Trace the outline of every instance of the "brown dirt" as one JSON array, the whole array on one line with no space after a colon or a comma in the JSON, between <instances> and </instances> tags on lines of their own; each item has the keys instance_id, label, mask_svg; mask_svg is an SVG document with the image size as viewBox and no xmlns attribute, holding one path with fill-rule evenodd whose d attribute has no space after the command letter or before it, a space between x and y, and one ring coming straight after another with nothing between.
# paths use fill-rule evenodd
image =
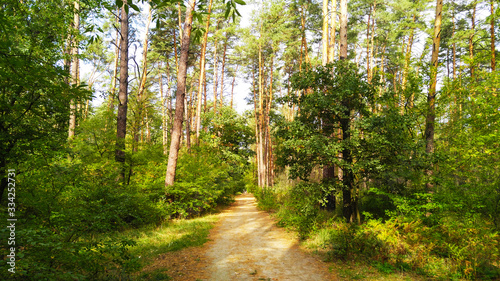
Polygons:
<instances>
[{"instance_id":1,"label":"brown dirt","mask_svg":"<svg viewBox=\"0 0 500 281\"><path fill-rule=\"evenodd\" d=\"M231 207L219 214L220 219L215 228L211 230L209 238L211 240L202 247L193 247L159 256L154 264L144 270L148 271L157 270L162 268L167 269L166 273L175 280L212 280L216 281L231 280L285 280L289 281L298 280L337 280L336 276L329 272L327 264L301 250L296 239L293 235L275 226L275 223L266 212L257 210L254 195L244 194L236 197L235 202Z\"/></svg>"}]
</instances>

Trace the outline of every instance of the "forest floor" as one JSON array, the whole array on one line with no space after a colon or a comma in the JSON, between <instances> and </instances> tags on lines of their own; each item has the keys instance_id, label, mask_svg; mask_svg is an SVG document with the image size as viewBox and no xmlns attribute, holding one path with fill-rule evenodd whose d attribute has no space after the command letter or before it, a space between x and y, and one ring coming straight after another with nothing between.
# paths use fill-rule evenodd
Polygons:
<instances>
[{"instance_id":1,"label":"forest floor","mask_svg":"<svg viewBox=\"0 0 500 281\"><path fill-rule=\"evenodd\" d=\"M163 271L174 280L214 280L218 281L231 280L338 280L337 276L329 270L329 265L301 248L297 239L294 234L277 227L268 213L257 209L255 197L250 194L243 194L236 197L232 206L219 214L219 220L215 227L210 231L209 242L200 247L191 247L178 251L166 253L157 257L153 263L143 270L148 271Z\"/></svg>"}]
</instances>

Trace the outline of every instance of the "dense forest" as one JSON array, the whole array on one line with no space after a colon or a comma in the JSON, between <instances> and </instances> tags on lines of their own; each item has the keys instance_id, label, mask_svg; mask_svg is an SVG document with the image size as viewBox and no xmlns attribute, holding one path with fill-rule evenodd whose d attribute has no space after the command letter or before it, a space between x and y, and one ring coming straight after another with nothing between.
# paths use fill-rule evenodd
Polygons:
<instances>
[{"instance_id":1,"label":"dense forest","mask_svg":"<svg viewBox=\"0 0 500 281\"><path fill-rule=\"evenodd\" d=\"M143 253L148 249L172 251L186 246L181 238L161 248L141 236L154 230L204 216L231 202L235 195L246 190L256 195L261 209L273 212L278 224L297 233L302 242L324 254L327 260L369 264L383 272L410 272L432 280L500 279L500 74L495 66L500 30L499 0L282 0L270 1L214 0L152 0L146 1L118 0L3 0L0 4L0 197L3 226L0 231L0 251L4 259L0 267L1 280L148 280L140 271L160 252ZM186 240L203 244L192 235Z\"/></svg>"}]
</instances>

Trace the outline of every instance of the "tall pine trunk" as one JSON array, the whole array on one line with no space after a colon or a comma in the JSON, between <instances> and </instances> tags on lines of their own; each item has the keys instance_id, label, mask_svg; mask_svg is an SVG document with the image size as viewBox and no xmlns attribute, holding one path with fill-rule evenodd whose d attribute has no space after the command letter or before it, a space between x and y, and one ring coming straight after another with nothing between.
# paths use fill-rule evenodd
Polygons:
<instances>
[{"instance_id":1,"label":"tall pine trunk","mask_svg":"<svg viewBox=\"0 0 500 281\"><path fill-rule=\"evenodd\" d=\"M328 62L333 62L334 60L335 52L335 48L336 28L336 22L337 14L336 16L337 8L337 2L336 0L332 0L330 15L331 15L331 19L330 38L330 44L329 49Z\"/></svg>"},{"instance_id":2,"label":"tall pine trunk","mask_svg":"<svg viewBox=\"0 0 500 281\"><path fill-rule=\"evenodd\" d=\"M197 102L196 111L196 130L195 128L196 134L196 144L199 145L199 139L201 123L201 118L202 96L204 86L206 79L205 68L206 54L206 50L208 38L208 33L210 24L211 10L213 0L210 0L208 8L207 18L205 28L205 32L201 48L200 63L200 72L198 88Z\"/></svg>"},{"instance_id":3,"label":"tall pine trunk","mask_svg":"<svg viewBox=\"0 0 500 281\"><path fill-rule=\"evenodd\" d=\"M182 133L182 129L184 110L184 105L186 86L187 65L188 61L188 54L190 42L190 37L192 28L193 12L196 4L196 0L190 0L186 10L186 16L185 20L181 46L181 54L179 64L179 69L177 75L176 107L172 133L171 136L171 142L168 159L165 183L166 186L170 186L174 184L179 150Z\"/></svg>"},{"instance_id":4,"label":"tall pine trunk","mask_svg":"<svg viewBox=\"0 0 500 281\"><path fill-rule=\"evenodd\" d=\"M79 62L78 53L79 55L78 46L78 42L76 38L79 33L80 22L79 11L80 11L79 0L74 2L74 9L75 9L73 26L75 34L71 43L73 46L71 52L73 57L73 61L71 65L71 70L72 82L75 86L79 84ZM76 102L73 98L70 101L70 116L69 121L68 140L72 140L74 138L76 125L76 112L77 114Z\"/></svg>"},{"instance_id":5,"label":"tall pine trunk","mask_svg":"<svg viewBox=\"0 0 500 281\"><path fill-rule=\"evenodd\" d=\"M323 19L322 28L322 65L325 66L328 62L328 52L329 37L328 18L328 4L329 0L323 0L322 15Z\"/></svg>"},{"instance_id":6,"label":"tall pine trunk","mask_svg":"<svg viewBox=\"0 0 500 281\"><path fill-rule=\"evenodd\" d=\"M118 72L118 68L120 53L120 34L117 27L116 28L115 55L114 59L113 68L113 74L111 82L110 91L110 93L108 99L108 108L112 111L114 110L114 106L116 87L117 76ZM117 9L117 14L116 23L118 27L119 22L120 24L120 19L119 15L120 13L120 9Z\"/></svg>"},{"instance_id":7,"label":"tall pine trunk","mask_svg":"<svg viewBox=\"0 0 500 281\"><path fill-rule=\"evenodd\" d=\"M117 134L115 158L117 162L125 163L125 143L127 120L128 98L128 43L129 21L128 14L125 8L127 4L127 0L124 0L121 9L121 21L120 54L120 73L118 101L117 124ZM124 178L123 170L122 172L122 178Z\"/></svg>"},{"instance_id":8,"label":"tall pine trunk","mask_svg":"<svg viewBox=\"0 0 500 281\"><path fill-rule=\"evenodd\" d=\"M427 101L428 112L427 110L425 131L426 147L426 153L431 156L434 152L435 148L434 144L435 108L437 77L438 68L439 48L440 44L442 11L443 5L443 0L437 0L436 7L436 11L434 28L433 43L431 66L430 87L428 92ZM433 176L433 166L432 163L430 168L426 170L426 173L429 178L426 183L426 187L429 192L433 190L433 185L431 177Z\"/></svg>"},{"instance_id":9,"label":"tall pine trunk","mask_svg":"<svg viewBox=\"0 0 500 281\"><path fill-rule=\"evenodd\" d=\"M491 44L490 42L491 48L491 70L494 71L496 70L495 51L495 20L494 5L494 1L492 0L490 0L490 10L491 14L490 25L490 30Z\"/></svg>"}]
</instances>

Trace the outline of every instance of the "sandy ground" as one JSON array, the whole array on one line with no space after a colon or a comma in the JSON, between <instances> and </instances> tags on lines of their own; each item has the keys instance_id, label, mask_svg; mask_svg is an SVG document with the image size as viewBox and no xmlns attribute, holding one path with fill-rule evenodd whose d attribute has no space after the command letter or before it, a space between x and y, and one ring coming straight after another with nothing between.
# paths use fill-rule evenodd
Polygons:
<instances>
[{"instance_id":1,"label":"sandy ground","mask_svg":"<svg viewBox=\"0 0 500 281\"><path fill-rule=\"evenodd\" d=\"M295 280L299 281L328 280L336 280L335 275L329 272L327 264L301 250L298 245L297 239L291 234L275 226L275 223L266 212L259 211L256 206L255 198L249 194L244 194L236 197L235 203L225 211L219 214L220 220L209 236L210 241L202 247L184 249L184 250L167 254L160 257L148 270L168 267L167 273L175 280L211 280L215 281L234 280Z\"/></svg>"}]
</instances>

